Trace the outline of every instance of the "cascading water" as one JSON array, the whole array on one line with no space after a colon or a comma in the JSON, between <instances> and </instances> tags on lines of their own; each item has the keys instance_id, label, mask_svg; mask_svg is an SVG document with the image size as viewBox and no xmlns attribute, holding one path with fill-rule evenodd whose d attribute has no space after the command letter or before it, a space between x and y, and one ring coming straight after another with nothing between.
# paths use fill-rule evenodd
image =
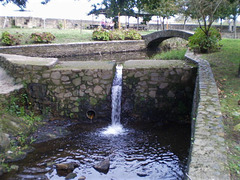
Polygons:
<instances>
[{"instance_id":1,"label":"cascading water","mask_svg":"<svg viewBox=\"0 0 240 180\"><path fill-rule=\"evenodd\" d=\"M122 126L120 122L121 108L121 103L122 85L122 70L123 66L119 64L116 67L116 71L115 76L113 81L112 92L112 113L111 115L112 125L107 128L103 133L106 134L111 134L115 135L119 134L123 132L123 130Z\"/></svg>"}]
</instances>

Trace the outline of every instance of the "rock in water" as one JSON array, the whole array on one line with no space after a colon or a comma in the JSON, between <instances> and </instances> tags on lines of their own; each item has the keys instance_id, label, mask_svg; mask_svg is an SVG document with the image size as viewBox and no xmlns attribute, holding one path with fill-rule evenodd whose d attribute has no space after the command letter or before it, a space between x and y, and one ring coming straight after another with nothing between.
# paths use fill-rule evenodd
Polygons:
<instances>
[{"instance_id":1,"label":"rock in water","mask_svg":"<svg viewBox=\"0 0 240 180\"><path fill-rule=\"evenodd\" d=\"M107 174L108 170L109 172L110 162L110 158L109 157L107 158L102 161L98 163L93 166L97 171Z\"/></svg>"},{"instance_id":2,"label":"rock in water","mask_svg":"<svg viewBox=\"0 0 240 180\"><path fill-rule=\"evenodd\" d=\"M79 180L85 180L87 178L84 176L82 176L77 179Z\"/></svg>"},{"instance_id":3,"label":"rock in water","mask_svg":"<svg viewBox=\"0 0 240 180\"><path fill-rule=\"evenodd\" d=\"M77 174L75 173L69 173L65 178L66 180L71 179L75 179L73 178L77 177Z\"/></svg>"},{"instance_id":4,"label":"rock in water","mask_svg":"<svg viewBox=\"0 0 240 180\"><path fill-rule=\"evenodd\" d=\"M75 168L79 166L75 163L62 163L60 164L56 164L56 166L57 174L61 176L66 176L70 173L72 173Z\"/></svg>"}]
</instances>

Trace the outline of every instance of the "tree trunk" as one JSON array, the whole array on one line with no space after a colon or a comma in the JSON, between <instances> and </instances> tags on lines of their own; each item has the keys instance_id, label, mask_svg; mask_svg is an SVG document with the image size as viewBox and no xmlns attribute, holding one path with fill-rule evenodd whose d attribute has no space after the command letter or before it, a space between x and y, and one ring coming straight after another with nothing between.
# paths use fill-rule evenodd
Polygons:
<instances>
[{"instance_id":1,"label":"tree trunk","mask_svg":"<svg viewBox=\"0 0 240 180\"><path fill-rule=\"evenodd\" d=\"M4 23L3 24L3 28L2 26L3 30L6 26L7 22L7 16L5 16Z\"/></svg>"},{"instance_id":2,"label":"tree trunk","mask_svg":"<svg viewBox=\"0 0 240 180\"><path fill-rule=\"evenodd\" d=\"M184 19L184 24L183 28L185 31L186 24L188 17L186 15Z\"/></svg>"},{"instance_id":3,"label":"tree trunk","mask_svg":"<svg viewBox=\"0 0 240 180\"><path fill-rule=\"evenodd\" d=\"M221 17L220 26L220 30L222 33L222 25L223 19Z\"/></svg>"},{"instance_id":4,"label":"tree trunk","mask_svg":"<svg viewBox=\"0 0 240 180\"><path fill-rule=\"evenodd\" d=\"M120 16L120 11L118 14L118 29L121 29Z\"/></svg>"},{"instance_id":5,"label":"tree trunk","mask_svg":"<svg viewBox=\"0 0 240 180\"><path fill-rule=\"evenodd\" d=\"M238 78L240 78L240 64L239 62L238 74Z\"/></svg>"},{"instance_id":6,"label":"tree trunk","mask_svg":"<svg viewBox=\"0 0 240 180\"><path fill-rule=\"evenodd\" d=\"M137 15L137 30L139 30L139 15Z\"/></svg>"},{"instance_id":7,"label":"tree trunk","mask_svg":"<svg viewBox=\"0 0 240 180\"><path fill-rule=\"evenodd\" d=\"M162 26L162 30L165 30L164 23L165 16L164 18L163 16Z\"/></svg>"},{"instance_id":8,"label":"tree trunk","mask_svg":"<svg viewBox=\"0 0 240 180\"><path fill-rule=\"evenodd\" d=\"M236 15L234 18L234 28L233 26L234 32L234 39L238 38L237 37L237 33L236 29L237 31L236 24Z\"/></svg>"}]
</instances>

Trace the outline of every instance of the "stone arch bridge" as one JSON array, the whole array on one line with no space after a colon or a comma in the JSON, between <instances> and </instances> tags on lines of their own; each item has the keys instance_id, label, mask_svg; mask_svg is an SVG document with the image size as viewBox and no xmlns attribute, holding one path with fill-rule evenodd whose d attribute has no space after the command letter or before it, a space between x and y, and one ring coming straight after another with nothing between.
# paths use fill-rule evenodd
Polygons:
<instances>
[{"instance_id":1,"label":"stone arch bridge","mask_svg":"<svg viewBox=\"0 0 240 180\"><path fill-rule=\"evenodd\" d=\"M178 30L162 30L164 31L159 31L146 35L142 36L143 40L145 40L146 47L152 48L156 47L163 41L170 38L177 37L184 38L182 39L188 40L188 38L192 36L194 33L186 31Z\"/></svg>"}]
</instances>

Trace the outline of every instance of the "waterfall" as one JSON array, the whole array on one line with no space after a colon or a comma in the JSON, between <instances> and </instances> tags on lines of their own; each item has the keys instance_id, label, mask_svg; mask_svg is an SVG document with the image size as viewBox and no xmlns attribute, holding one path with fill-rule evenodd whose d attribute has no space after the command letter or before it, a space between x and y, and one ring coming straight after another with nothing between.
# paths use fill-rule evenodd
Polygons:
<instances>
[{"instance_id":1,"label":"waterfall","mask_svg":"<svg viewBox=\"0 0 240 180\"><path fill-rule=\"evenodd\" d=\"M111 134L115 135L119 134L123 132L123 130L122 126L120 122L121 110L121 104L122 86L122 70L123 66L121 65L117 65L116 67L116 71L115 76L113 80L112 91L112 113L111 115L112 125L107 128L103 133L106 134Z\"/></svg>"}]
</instances>

